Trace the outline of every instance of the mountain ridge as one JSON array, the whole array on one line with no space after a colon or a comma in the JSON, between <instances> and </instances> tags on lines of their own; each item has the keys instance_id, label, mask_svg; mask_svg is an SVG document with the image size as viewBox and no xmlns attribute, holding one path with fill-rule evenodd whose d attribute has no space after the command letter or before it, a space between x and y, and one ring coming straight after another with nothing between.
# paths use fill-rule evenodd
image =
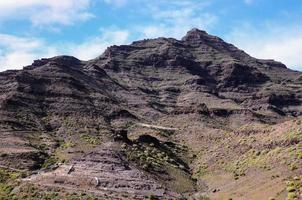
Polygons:
<instances>
[{"instance_id":1,"label":"mountain ridge","mask_svg":"<svg viewBox=\"0 0 302 200\"><path fill-rule=\"evenodd\" d=\"M0 73L0 154L0 166L26 171L26 178L20 179L18 185L9 185L24 189L15 195L30 195L26 192L30 186L41 196L45 196L43 190L48 189L61 198L74 198L79 195L78 191L84 192L83 199L88 199L92 196L99 198L124 199L143 199L147 197L165 199L198 199L205 195L213 198L256 199L286 195L282 181L300 173L301 160L295 155L300 153L301 137L302 96L301 73L289 69L280 62L253 58L243 51L215 36L208 35L204 30L192 29L180 40L169 38L161 38L136 41L129 45L111 46L101 56L88 61L83 61L71 56L61 56L38 60L20 70L11 70ZM256 177L265 184L259 186L252 178ZM269 179L273 172L279 175L278 179ZM287 170L294 163L296 170ZM278 159L283 159L285 164L277 163ZM268 189L273 185L277 185L274 190ZM249 183L255 189L250 192ZM271 165L271 170L267 170L267 165Z\"/></svg>"}]
</instances>

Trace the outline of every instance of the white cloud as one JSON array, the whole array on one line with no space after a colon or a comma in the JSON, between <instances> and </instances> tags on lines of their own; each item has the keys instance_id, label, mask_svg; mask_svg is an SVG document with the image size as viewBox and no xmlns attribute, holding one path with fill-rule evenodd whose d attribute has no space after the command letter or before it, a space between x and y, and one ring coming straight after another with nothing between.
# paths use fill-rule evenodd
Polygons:
<instances>
[{"instance_id":1,"label":"white cloud","mask_svg":"<svg viewBox=\"0 0 302 200\"><path fill-rule=\"evenodd\" d=\"M152 18L151 22L131 26L124 30L113 28L102 29L99 35L85 40L79 43L50 44L42 39L27 37L18 37L4 34L0 34L0 71L7 69L18 68L31 64L33 60L43 57L49 57L61 54L72 55L80 59L85 60L93 59L101 54L108 46L128 43L131 35L131 39L165 37L173 37L179 39L191 28L197 28L209 31L213 26L217 24L218 18L214 15L205 11L205 9L211 0L198 1L184 0L176 0L172 1L162 0L153 1L141 0L134 0L132 2L143 2L145 6L136 12L143 12ZM273 59L280 61L292 68L302 70L302 26L278 25L266 25L255 27L246 24L235 28L225 37L229 41L253 56L258 58ZM0 21L12 18L27 18L36 26L57 24L68 25L75 23L77 21L85 21L93 16L88 10L93 0L14 0L0 0ZM106 3L116 6L122 6L130 1L124 0L102 0ZM253 3L255 0L243 0L248 4Z\"/></svg>"},{"instance_id":2,"label":"white cloud","mask_svg":"<svg viewBox=\"0 0 302 200\"><path fill-rule=\"evenodd\" d=\"M231 32L226 38L229 41L253 56L258 58L269 59L274 59L282 62L292 69L302 70L302 26L287 26L271 25L267 25L263 27L253 27L247 24L243 25L245 26L238 27Z\"/></svg>"},{"instance_id":3,"label":"white cloud","mask_svg":"<svg viewBox=\"0 0 302 200\"><path fill-rule=\"evenodd\" d=\"M92 37L79 43L69 43L66 41L60 44L51 44L39 38L19 37L8 35L2 35L0 43L0 71L8 69L20 68L23 66L31 64L32 60L44 57L49 57L61 54L72 55L80 59L85 60L93 59L101 54L108 46L124 44L129 42L129 38L133 39L146 38L153 38L162 36L180 38L190 29L194 27L203 29L207 29L217 21L216 17L210 14L201 11L208 0L203 1L203 3L198 3L186 0L174 0L173 2L164 0L153 1L141 0L132 0L137 2L144 3L145 6L136 11L145 12L152 17L153 22L147 24L133 25L124 30L110 27L102 30L99 36ZM19 13L18 17L22 18L27 17L35 26L58 24L68 25L73 23L78 20L85 20L91 17L87 10L93 0L66 0L62 1L56 0L0 0L0 21L14 16L15 13ZM126 0L102 0L106 3L116 6L121 6L129 2ZM162 11L162 7L168 8ZM56 30L56 26L52 26Z\"/></svg>"},{"instance_id":4,"label":"white cloud","mask_svg":"<svg viewBox=\"0 0 302 200\"><path fill-rule=\"evenodd\" d=\"M112 29L113 30L101 31L100 36L99 36L86 40L81 43L74 43L54 44L50 45L45 41L38 38L20 37L4 34L0 34L0 71L11 69L20 69L24 66L29 65L36 59L51 57L64 54L65 55L71 55L83 60L87 60L92 59L102 54L105 49L109 46L114 45L124 44L128 42L129 32L124 30Z\"/></svg>"},{"instance_id":5,"label":"white cloud","mask_svg":"<svg viewBox=\"0 0 302 200\"><path fill-rule=\"evenodd\" d=\"M26 50L38 47L39 46L43 43L42 42L41 40L37 40L33 38L18 37L10 35L4 34L0 34L0 45L8 48L9 49L22 49Z\"/></svg>"},{"instance_id":6,"label":"white cloud","mask_svg":"<svg viewBox=\"0 0 302 200\"><path fill-rule=\"evenodd\" d=\"M168 31L167 32L167 27L165 27L165 25L151 25L149 26L139 27L139 30L140 28L143 35L142 37L145 38L154 38L166 35Z\"/></svg>"},{"instance_id":7,"label":"white cloud","mask_svg":"<svg viewBox=\"0 0 302 200\"><path fill-rule=\"evenodd\" d=\"M30 20L33 25L37 26L58 24L63 25L70 25L76 22L80 21L84 21L89 19L94 16L87 11L90 6L92 0L0 0L0 21L3 21L11 19L15 19Z\"/></svg>"},{"instance_id":8,"label":"white cloud","mask_svg":"<svg viewBox=\"0 0 302 200\"><path fill-rule=\"evenodd\" d=\"M150 25L143 25L137 29L140 29L144 37L151 38L163 36L168 37L173 37L179 39L186 34L189 29L196 28L209 30L216 23L218 19L216 16L211 14L204 11L204 8L208 5L210 1L206 0L201 2L194 2L186 0L177 0L170 2L162 0L158 0L156 3L150 2L146 4L148 11L155 21L155 23ZM163 7L168 8L163 11Z\"/></svg>"},{"instance_id":9,"label":"white cloud","mask_svg":"<svg viewBox=\"0 0 302 200\"><path fill-rule=\"evenodd\" d=\"M1 50L0 57L0 72L9 69L19 69L23 67L32 63L32 61L41 57L48 57L56 55L59 52L55 48L48 45L42 40L34 38L20 37L4 34L0 34L0 46Z\"/></svg>"},{"instance_id":10,"label":"white cloud","mask_svg":"<svg viewBox=\"0 0 302 200\"><path fill-rule=\"evenodd\" d=\"M85 41L81 44L79 45L73 44L69 46L69 53L74 56L78 58L83 60L87 60L92 59L100 55L108 46L115 45L119 45L124 44L128 42L129 32L125 30L108 30L106 31L102 31L102 32L101 36L89 39L90 40Z\"/></svg>"}]
</instances>

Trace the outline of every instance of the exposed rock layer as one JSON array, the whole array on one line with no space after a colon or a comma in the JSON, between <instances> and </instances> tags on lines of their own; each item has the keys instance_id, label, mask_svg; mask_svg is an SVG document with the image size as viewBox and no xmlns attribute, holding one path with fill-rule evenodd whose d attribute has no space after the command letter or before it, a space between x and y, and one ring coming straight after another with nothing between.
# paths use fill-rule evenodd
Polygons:
<instances>
[{"instance_id":1,"label":"exposed rock layer","mask_svg":"<svg viewBox=\"0 0 302 200\"><path fill-rule=\"evenodd\" d=\"M254 58L230 44L203 31L192 29L180 40L169 38L161 38L138 41L128 45L110 47L98 58L88 61L81 61L71 56L62 56L38 60L21 70L13 70L0 73L0 120L1 142L0 151L3 155L0 159L0 164L8 167L31 170L40 169L47 160L48 155L62 156L69 162L80 166L74 174L90 181L94 176L103 181L99 183L103 188L94 189L93 192L108 195L114 198L128 191L130 196L138 198L148 195L147 188L156 196L163 198L179 198L197 190L206 191L206 187L202 184L182 193L178 186L166 187L170 177L177 182L186 181L190 184L195 181L187 177L193 173L194 163L188 151L182 151L179 156L173 142L178 142L188 146L193 151L199 152L198 145L204 144L199 131L208 131L214 139L221 130L234 130L249 122L273 124L302 116L302 91L301 72L291 70L281 63L271 60L262 60ZM173 147L166 149L161 147L152 151L164 151L167 165L162 172L167 174L162 176L154 171L135 166L141 157L136 157L126 163L135 162L129 172L115 171L121 175L114 182L113 173L106 166L121 168L122 159L114 164L116 158L103 146L114 140L117 144L124 143L132 148L134 152L139 151L132 141L142 133L149 134L160 139L158 145L170 143ZM77 189L75 188L87 189L89 183L83 186L77 185L75 178L71 175L66 177L66 188ZM43 177L37 177L37 182L45 186L57 187L54 176L45 182ZM177 177L172 176L169 166L176 167L181 176ZM161 159L161 153L149 160L147 164L152 166L152 159ZM98 162L88 155L100 155ZM151 124L149 126L132 126L137 123ZM102 174L98 174L97 169L107 171ZM121 130L127 133L124 137L119 134ZM108 170L110 178L104 180ZM165 129L156 129L156 127L168 127ZM127 177L136 172L135 177ZM22 162L14 164L20 158ZM51 171L47 176L54 175ZM58 149L63 152L58 155ZM113 150L119 154L119 149ZM193 169L188 169L191 163ZM146 177L140 174L147 173ZM109 163L105 163L107 158Z\"/></svg>"}]
</instances>

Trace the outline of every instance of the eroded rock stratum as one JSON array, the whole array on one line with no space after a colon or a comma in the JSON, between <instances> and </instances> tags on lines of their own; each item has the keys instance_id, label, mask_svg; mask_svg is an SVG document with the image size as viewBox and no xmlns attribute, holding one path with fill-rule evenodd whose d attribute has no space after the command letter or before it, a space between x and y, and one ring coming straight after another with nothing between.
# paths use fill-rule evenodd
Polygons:
<instances>
[{"instance_id":1,"label":"eroded rock stratum","mask_svg":"<svg viewBox=\"0 0 302 200\"><path fill-rule=\"evenodd\" d=\"M0 72L0 199L208 199L238 199L242 200L277 199L301 199L302 176L302 91L301 72L291 70L281 63L271 60L263 60L254 58L230 44L201 30L193 29L182 39L162 38L137 41L127 45L109 47L101 56L89 61L81 61L71 56L61 56L38 60L20 70Z\"/></svg>"}]
</instances>

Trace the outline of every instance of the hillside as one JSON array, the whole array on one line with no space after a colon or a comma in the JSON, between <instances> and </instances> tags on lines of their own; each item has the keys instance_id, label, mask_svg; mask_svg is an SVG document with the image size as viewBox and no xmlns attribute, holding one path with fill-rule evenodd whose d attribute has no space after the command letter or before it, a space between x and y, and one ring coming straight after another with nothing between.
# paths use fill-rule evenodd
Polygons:
<instances>
[{"instance_id":1,"label":"hillside","mask_svg":"<svg viewBox=\"0 0 302 200\"><path fill-rule=\"evenodd\" d=\"M180 40L169 38L161 38L136 41L129 45L111 46L101 56L89 61L82 61L70 56L60 56L38 60L20 70L0 72L0 168L0 199L175 199L229 199L238 200L281 199L301 199L302 173L302 73L288 69L284 64L271 60L264 60L253 58L241 50L219 38L197 29L192 29Z\"/></svg>"}]
</instances>

